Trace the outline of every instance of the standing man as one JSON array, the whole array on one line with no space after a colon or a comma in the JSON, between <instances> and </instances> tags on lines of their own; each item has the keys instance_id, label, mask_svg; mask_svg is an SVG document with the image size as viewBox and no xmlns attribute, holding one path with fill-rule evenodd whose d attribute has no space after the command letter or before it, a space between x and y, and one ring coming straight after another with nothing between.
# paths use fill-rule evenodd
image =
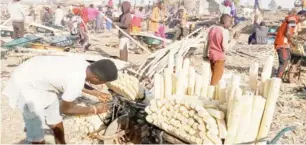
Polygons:
<instances>
[{"instance_id":1,"label":"standing man","mask_svg":"<svg viewBox=\"0 0 306 145\"><path fill-rule=\"evenodd\" d=\"M287 65L290 60L291 56L290 49L292 46L297 46L297 43L293 40L293 36L298 23L303 23L304 20L305 22L306 16L306 11L302 10L296 15L294 14L287 16L281 25L278 29L275 40L274 45L276 50L278 54L279 60L279 69L278 67L277 77L282 78L283 74L286 69Z\"/></svg>"},{"instance_id":2,"label":"standing man","mask_svg":"<svg viewBox=\"0 0 306 145\"><path fill-rule=\"evenodd\" d=\"M25 16L26 16L23 8L20 4L20 0L13 0L13 2L8 4L8 10L10 17L11 18L14 32L13 35L13 39L15 39L20 38L24 36L24 24Z\"/></svg>"},{"instance_id":3,"label":"standing man","mask_svg":"<svg viewBox=\"0 0 306 145\"><path fill-rule=\"evenodd\" d=\"M78 35L79 37L79 44L82 45L83 50L84 52L88 50L90 46L91 46L89 42L89 38L87 34L88 31L87 31L83 22L83 19L81 17L81 9L77 8L73 8L73 12L74 16L73 15L68 23L68 26L71 33L71 35Z\"/></svg>"},{"instance_id":4,"label":"standing man","mask_svg":"<svg viewBox=\"0 0 306 145\"><path fill-rule=\"evenodd\" d=\"M222 77L224 70L225 57L225 53L229 48L229 33L228 29L232 26L232 17L228 14L223 14L220 19L220 25L210 28L207 39L208 45L207 43L206 50L203 51L209 51L207 52L209 53L205 52L203 53L208 54L208 58L210 62L211 66L212 76L211 81L211 85L215 86L216 85L217 85ZM207 57L204 55L204 59L205 58Z\"/></svg>"},{"instance_id":5,"label":"standing man","mask_svg":"<svg viewBox=\"0 0 306 145\"><path fill-rule=\"evenodd\" d=\"M185 37L188 33L187 20L187 14L185 8L182 6L180 6L178 11L174 19L175 23L176 23L175 30L175 35L173 39L173 41L178 40L182 39L181 38L181 37Z\"/></svg>"},{"instance_id":6,"label":"standing man","mask_svg":"<svg viewBox=\"0 0 306 145\"><path fill-rule=\"evenodd\" d=\"M96 24L96 19L99 14L99 13L98 9L94 8L94 5L92 4L89 5L91 6L87 9L88 11L88 18L90 27L93 29L97 26L95 26Z\"/></svg>"},{"instance_id":7,"label":"standing man","mask_svg":"<svg viewBox=\"0 0 306 145\"><path fill-rule=\"evenodd\" d=\"M105 23L104 19L103 8L102 6L99 6L98 9L99 10L98 15L96 19L96 25L95 29L97 32L101 32L99 31L104 30L104 21Z\"/></svg>"},{"instance_id":8,"label":"standing man","mask_svg":"<svg viewBox=\"0 0 306 145\"><path fill-rule=\"evenodd\" d=\"M62 26L62 21L64 18L64 13L60 6L61 5L58 5L56 10L55 11L55 18L54 25L58 26Z\"/></svg>"},{"instance_id":9,"label":"standing man","mask_svg":"<svg viewBox=\"0 0 306 145\"><path fill-rule=\"evenodd\" d=\"M112 8L113 7L107 6L107 12L106 10L105 14L109 19L113 19L113 15ZM112 23L108 20L106 20L106 29L109 31L113 30L112 29Z\"/></svg>"},{"instance_id":10,"label":"standing man","mask_svg":"<svg viewBox=\"0 0 306 145\"><path fill-rule=\"evenodd\" d=\"M45 11L43 15L42 20L43 25L49 26L52 25L53 20L51 11L49 7L45 7Z\"/></svg>"},{"instance_id":11,"label":"standing man","mask_svg":"<svg viewBox=\"0 0 306 145\"><path fill-rule=\"evenodd\" d=\"M17 67L11 77L3 92L5 96L9 97L9 105L13 108L17 108L21 110L25 124L26 132L26 141L35 144L45 144L44 137L43 123L46 123L53 130L56 144L65 144L64 129L61 113L74 116L79 115L100 114L108 111L109 105L102 103L88 107L82 107L72 103L84 92L96 96L101 100L108 99L109 95L97 91L84 89L85 84L86 82L97 85L113 81L117 79L117 69L115 65L112 61L105 59L90 64L84 59L75 57L55 56L38 56L30 59ZM61 101L57 98L61 96Z\"/></svg>"},{"instance_id":12,"label":"standing man","mask_svg":"<svg viewBox=\"0 0 306 145\"><path fill-rule=\"evenodd\" d=\"M124 1L121 6L121 9L122 13L119 18L119 23L116 23L116 25L126 32L128 34L130 33L132 18L131 14L130 13L131 6L130 2L126 1ZM120 53L120 59L124 61L128 61L128 57L129 43L129 38L127 38L120 30L119 33L119 37L120 41L119 45Z\"/></svg>"}]
</instances>

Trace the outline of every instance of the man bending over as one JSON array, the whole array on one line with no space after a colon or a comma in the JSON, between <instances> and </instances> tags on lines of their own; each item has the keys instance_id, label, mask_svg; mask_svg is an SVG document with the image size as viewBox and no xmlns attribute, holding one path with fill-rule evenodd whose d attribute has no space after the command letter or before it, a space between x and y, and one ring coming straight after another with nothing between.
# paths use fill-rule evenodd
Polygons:
<instances>
[{"instance_id":1,"label":"man bending over","mask_svg":"<svg viewBox=\"0 0 306 145\"><path fill-rule=\"evenodd\" d=\"M80 115L97 114L107 112L109 106L103 103L89 107L83 107L75 105L73 102L77 97L81 96L82 90L99 98L106 98L107 95L84 89L85 82L97 85L116 80L117 78L117 69L114 63L109 60L100 60L91 64L83 59L75 57L51 56L41 56L32 58L17 67L13 73L6 87L2 93L9 98L10 106L21 110L24 119L26 130L26 141L36 144L45 144L44 137L43 122L50 126L54 133L56 144L65 144L63 121L62 118L61 113L68 115ZM57 98L61 96L61 101Z\"/></svg>"}]
</instances>

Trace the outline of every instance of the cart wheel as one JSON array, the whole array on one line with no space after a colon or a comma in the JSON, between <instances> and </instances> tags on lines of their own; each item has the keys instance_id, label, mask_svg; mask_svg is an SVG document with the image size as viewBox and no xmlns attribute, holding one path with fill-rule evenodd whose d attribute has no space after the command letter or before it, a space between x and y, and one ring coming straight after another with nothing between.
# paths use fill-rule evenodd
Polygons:
<instances>
[{"instance_id":1,"label":"cart wheel","mask_svg":"<svg viewBox=\"0 0 306 145\"><path fill-rule=\"evenodd\" d=\"M127 144L131 143L136 144L140 144L141 142L141 131L138 130L140 129L133 130L133 126L134 128L136 125L136 123L132 120L130 120L128 116L121 116L113 121L107 128L104 134L103 138L99 138L102 140L104 140L104 144Z\"/></svg>"}]
</instances>

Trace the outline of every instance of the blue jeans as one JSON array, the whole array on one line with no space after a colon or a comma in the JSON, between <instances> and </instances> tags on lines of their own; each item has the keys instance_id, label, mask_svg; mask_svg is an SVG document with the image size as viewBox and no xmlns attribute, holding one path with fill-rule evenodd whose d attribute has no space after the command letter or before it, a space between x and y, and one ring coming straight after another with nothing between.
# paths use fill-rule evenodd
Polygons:
<instances>
[{"instance_id":1,"label":"blue jeans","mask_svg":"<svg viewBox=\"0 0 306 145\"><path fill-rule=\"evenodd\" d=\"M111 30L112 28L112 23L107 20L106 23L106 28L107 30Z\"/></svg>"},{"instance_id":2,"label":"blue jeans","mask_svg":"<svg viewBox=\"0 0 306 145\"><path fill-rule=\"evenodd\" d=\"M31 112L28 107L24 102L25 102L23 97L20 97L18 101L20 108L22 107L22 113L25 124L26 132L26 141L29 142L40 142L45 139L44 138L44 130L43 128L44 124L51 125L55 125L61 122L62 122L62 117L60 113L59 106L59 100L57 99L49 106L44 109L40 110L36 112Z\"/></svg>"}]
</instances>

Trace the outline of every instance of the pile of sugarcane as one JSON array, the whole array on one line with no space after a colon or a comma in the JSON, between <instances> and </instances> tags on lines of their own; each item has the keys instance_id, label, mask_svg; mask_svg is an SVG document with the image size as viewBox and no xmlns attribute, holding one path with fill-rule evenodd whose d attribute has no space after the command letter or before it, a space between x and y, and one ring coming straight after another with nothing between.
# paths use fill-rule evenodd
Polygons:
<instances>
[{"instance_id":1,"label":"pile of sugarcane","mask_svg":"<svg viewBox=\"0 0 306 145\"><path fill-rule=\"evenodd\" d=\"M150 55L139 67L137 73L139 78L152 78L155 73L161 73L168 64L170 58L172 60L176 56L184 57L192 47L197 47L201 42L206 41L207 31L200 32L195 38L191 38L194 34L199 32L203 28L200 28L191 33L182 40L178 41L176 41L166 46L166 48L162 49L159 50Z\"/></svg>"},{"instance_id":2,"label":"pile of sugarcane","mask_svg":"<svg viewBox=\"0 0 306 145\"><path fill-rule=\"evenodd\" d=\"M173 63L170 62L168 67L165 69L163 74L154 74L154 98L145 110L148 114L147 121L159 127L169 133L180 138L188 143L194 143L199 144L208 143L219 144L223 143L228 144L244 143L257 141L267 137L272 121L277 99L279 95L281 80L277 78L271 78L273 62L273 55L267 58L260 78L259 75L259 64L255 63L251 65L249 73L249 80L242 82L240 76L234 75L228 79L222 79L217 86L213 86L209 85L211 75L209 63L203 61L203 74L196 73L194 68L190 64L189 59L176 58L175 72ZM265 144L265 142L259 142L258 144Z\"/></svg>"},{"instance_id":3,"label":"pile of sugarcane","mask_svg":"<svg viewBox=\"0 0 306 145\"><path fill-rule=\"evenodd\" d=\"M109 89L113 90L113 91L129 100L139 100L144 98L144 89L141 85L139 81L136 77L129 75L130 74L120 72L118 75L118 79L114 81L110 82L106 84Z\"/></svg>"}]
</instances>

